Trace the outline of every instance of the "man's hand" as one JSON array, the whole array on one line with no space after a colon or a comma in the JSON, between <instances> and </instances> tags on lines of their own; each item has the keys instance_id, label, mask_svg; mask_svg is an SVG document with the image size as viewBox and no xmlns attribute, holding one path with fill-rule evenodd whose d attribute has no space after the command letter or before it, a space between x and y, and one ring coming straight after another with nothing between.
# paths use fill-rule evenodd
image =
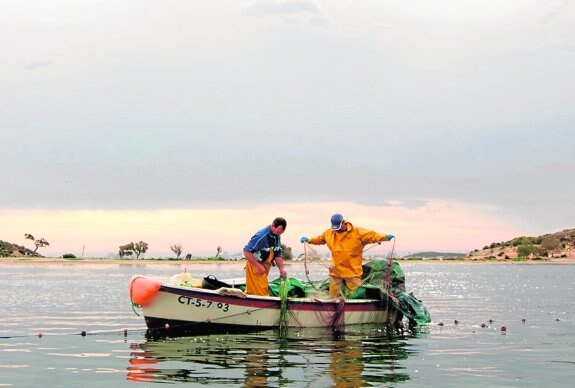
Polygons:
<instances>
[{"instance_id":1,"label":"man's hand","mask_svg":"<svg viewBox=\"0 0 575 388\"><path fill-rule=\"evenodd\" d=\"M287 273L285 269L283 268L281 268L280 271L280 277L285 278L287 277Z\"/></svg>"},{"instance_id":2,"label":"man's hand","mask_svg":"<svg viewBox=\"0 0 575 388\"><path fill-rule=\"evenodd\" d=\"M300 238L300 243L307 243L309 240L309 238L304 236Z\"/></svg>"}]
</instances>

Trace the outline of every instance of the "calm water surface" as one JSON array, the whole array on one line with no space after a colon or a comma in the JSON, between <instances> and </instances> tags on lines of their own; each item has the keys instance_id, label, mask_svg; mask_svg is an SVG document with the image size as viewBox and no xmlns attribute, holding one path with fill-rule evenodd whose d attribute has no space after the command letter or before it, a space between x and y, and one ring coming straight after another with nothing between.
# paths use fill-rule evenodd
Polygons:
<instances>
[{"instance_id":1,"label":"calm water surface","mask_svg":"<svg viewBox=\"0 0 575 388\"><path fill-rule=\"evenodd\" d=\"M417 333L390 334L370 326L356 327L338 335L329 330L291 330L284 339L272 331L246 335L225 335L155 340L146 340L143 319L132 312L127 292L128 279L134 274L170 276L187 270L198 277L214 273L218 278L242 277L241 264L227 262L210 264L73 264L19 265L0 265L0 386L32 387L43 386L75 387L128 386L135 387L156 386L160 383L220 386L271 386L326 387L330 386L447 387L572 387L575 376L575 265L417 264L403 264L408 288L424 301L434 322ZM287 264L290 276L305 278L301 263Z\"/></svg>"}]
</instances>

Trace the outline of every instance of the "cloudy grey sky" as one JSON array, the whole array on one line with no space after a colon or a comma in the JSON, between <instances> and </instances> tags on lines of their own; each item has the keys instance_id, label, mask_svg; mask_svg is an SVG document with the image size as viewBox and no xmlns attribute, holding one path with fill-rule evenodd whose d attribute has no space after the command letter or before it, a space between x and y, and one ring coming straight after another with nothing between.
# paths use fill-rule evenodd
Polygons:
<instances>
[{"instance_id":1,"label":"cloudy grey sky","mask_svg":"<svg viewBox=\"0 0 575 388\"><path fill-rule=\"evenodd\" d=\"M208 1L176 0L154 1L1 0L0 5L0 115L2 187L0 209L94 210L127 209L242 208L269 203L320 203L324 201L347 201L368 206L420 207L434 200L482 205L534 234L575 226L575 130L575 2L555 0L327 1L298 0Z\"/></svg>"}]
</instances>

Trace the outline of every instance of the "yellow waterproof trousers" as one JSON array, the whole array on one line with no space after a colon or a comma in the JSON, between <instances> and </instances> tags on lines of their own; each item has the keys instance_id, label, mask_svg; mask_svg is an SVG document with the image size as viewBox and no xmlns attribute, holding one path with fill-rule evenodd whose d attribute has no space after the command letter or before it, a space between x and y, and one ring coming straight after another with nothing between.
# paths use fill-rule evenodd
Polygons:
<instances>
[{"instance_id":1,"label":"yellow waterproof trousers","mask_svg":"<svg viewBox=\"0 0 575 388\"><path fill-rule=\"evenodd\" d=\"M271 266L271 259L261 263L265 269L265 274L258 274L256 267L252 263L248 261L246 265L246 294L264 296L269 296L268 281L268 276Z\"/></svg>"},{"instance_id":2,"label":"yellow waterproof trousers","mask_svg":"<svg viewBox=\"0 0 575 388\"><path fill-rule=\"evenodd\" d=\"M343 292L342 288L344 284L348 288L349 294L353 293L361 284L361 278L356 277L348 278L342 278L330 276L330 280L329 293L331 297L338 297L343 296Z\"/></svg>"}]
</instances>

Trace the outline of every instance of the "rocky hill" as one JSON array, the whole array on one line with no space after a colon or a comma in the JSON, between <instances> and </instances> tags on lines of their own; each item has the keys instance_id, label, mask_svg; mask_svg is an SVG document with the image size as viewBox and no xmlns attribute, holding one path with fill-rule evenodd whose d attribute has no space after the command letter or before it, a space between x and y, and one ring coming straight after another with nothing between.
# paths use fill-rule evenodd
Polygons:
<instances>
[{"instance_id":1,"label":"rocky hill","mask_svg":"<svg viewBox=\"0 0 575 388\"><path fill-rule=\"evenodd\" d=\"M495 259L499 260L514 259L520 257L533 259L540 258L562 258L575 259L575 228L571 229L566 229L559 232L533 237L524 236L518 237L506 242L495 242L483 247L481 250L477 249L469 253L465 258L478 259Z\"/></svg>"},{"instance_id":2,"label":"rocky hill","mask_svg":"<svg viewBox=\"0 0 575 388\"><path fill-rule=\"evenodd\" d=\"M0 240L0 257L12 257L23 256L42 257L42 256L27 248L26 247Z\"/></svg>"}]
</instances>

